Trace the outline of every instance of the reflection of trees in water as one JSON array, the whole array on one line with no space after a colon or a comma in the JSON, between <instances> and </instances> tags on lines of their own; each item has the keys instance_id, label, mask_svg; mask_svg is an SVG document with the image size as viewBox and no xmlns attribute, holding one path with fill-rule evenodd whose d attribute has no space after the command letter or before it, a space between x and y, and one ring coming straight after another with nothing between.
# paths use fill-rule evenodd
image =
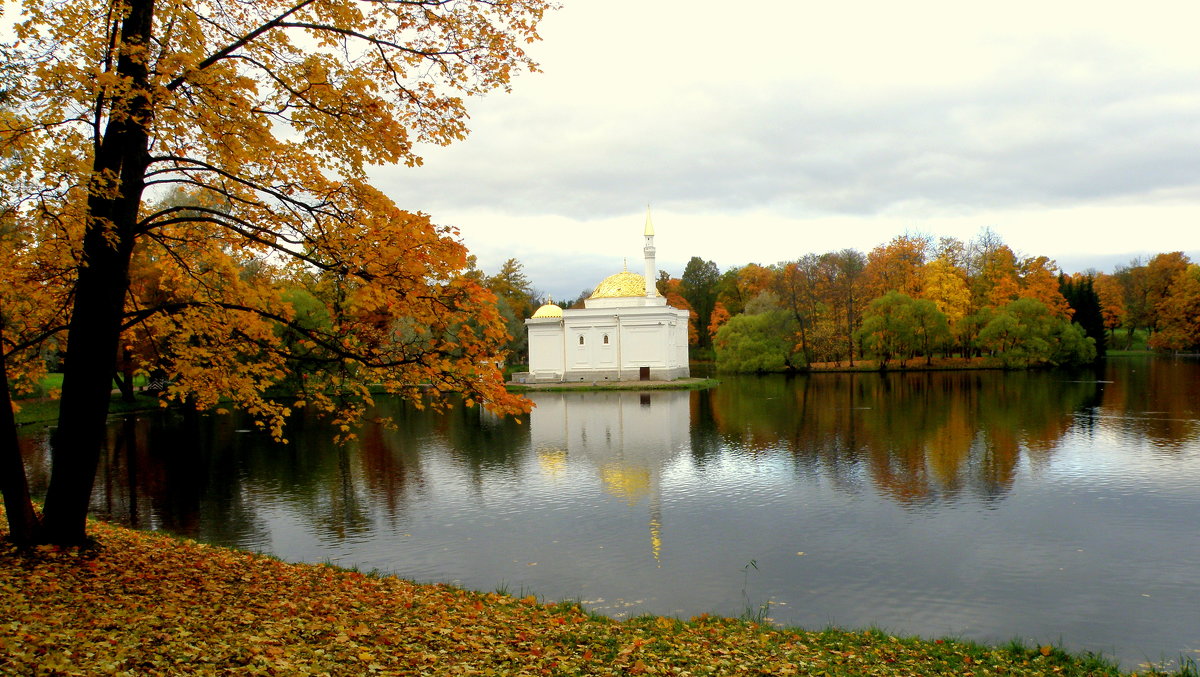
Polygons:
<instances>
[{"instance_id":1,"label":"reflection of trees in water","mask_svg":"<svg viewBox=\"0 0 1200 677\"><path fill-rule=\"evenodd\" d=\"M1022 458L1035 467L1046 461L1064 434L1074 425L1074 412L1095 402L1099 385L1092 379L1067 379L1059 372L966 372L934 372L818 374L794 377L737 378L710 393L712 416L724 445L748 454L784 447L792 453L799 471L819 472L844 488L854 488L857 476L865 475L882 494L906 505L952 499L965 492L992 498L1008 493Z\"/></svg>"},{"instance_id":2,"label":"reflection of trees in water","mask_svg":"<svg viewBox=\"0 0 1200 677\"><path fill-rule=\"evenodd\" d=\"M441 415L438 421L438 429L458 461L468 470L472 485L477 491L481 489L489 476L495 473L506 475L515 474L523 462L524 453L528 450L529 436L528 415L520 419L497 417L478 406L474 407L457 406Z\"/></svg>"},{"instance_id":3,"label":"reflection of trees in water","mask_svg":"<svg viewBox=\"0 0 1200 677\"><path fill-rule=\"evenodd\" d=\"M100 458L90 510L94 516L140 528L163 529L201 540L225 544L253 543L262 540L267 531L235 478L240 472L230 417L206 417L193 412L157 411L117 417L109 424L108 437ZM48 457L48 433L41 433L35 440L25 440L30 469L42 467L40 460ZM44 491L46 478L37 473L31 477L35 492Z\"/></svg>"},{"instance_id":4,"label":"reflection of trees in water","mask_svg":"<svg viewBox=\"0 0 1200 677\"><path fill-rule=\"evenodd\" d=\"M1169 452L1178 452L1188 448L1187 443L1200 439L1200 359L1193 357L1169 358L1165 357L1139 356L1112 358L1108 361L1105 379L1113 382L1105 391L1100 416L1123 417L1110 423L1129 433L1149 439L1154 449Z\"/></svg>"}]
</instances>

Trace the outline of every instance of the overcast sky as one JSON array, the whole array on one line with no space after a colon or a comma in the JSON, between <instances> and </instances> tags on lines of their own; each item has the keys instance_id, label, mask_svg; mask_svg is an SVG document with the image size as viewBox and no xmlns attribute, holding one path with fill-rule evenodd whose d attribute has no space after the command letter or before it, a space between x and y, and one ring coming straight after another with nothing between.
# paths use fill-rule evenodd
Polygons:
<instances>
[{"instance_id":1,"label":"overcast sky","mask_svg":"<svg viewBox=\"0 0 1200 677\"><path fill-rule=\"evenodd\" d=\"M705 0L564 0L562 9L549 15L533 53L545 72L516 78L512 92L473 101L470 138L452 147L427 149L425 167L379 169L376 182L405 208L426 211L438 222L457 226L487 273L512 256L521 261L538 290L570 298L629 261L639 271L645 206L652 206L661 268L678 276L691 255L713 260L722 268L753 262L765 264L850 247L864 252L908 231L970 240L988 226L1021 255L1050 255L1068 272L1093 268L1107 271L1139 254L1181 250L1200 260L1200 4L1194 0L1129 2L863 0L722 2Z\"/></svg>"}]
</instances>

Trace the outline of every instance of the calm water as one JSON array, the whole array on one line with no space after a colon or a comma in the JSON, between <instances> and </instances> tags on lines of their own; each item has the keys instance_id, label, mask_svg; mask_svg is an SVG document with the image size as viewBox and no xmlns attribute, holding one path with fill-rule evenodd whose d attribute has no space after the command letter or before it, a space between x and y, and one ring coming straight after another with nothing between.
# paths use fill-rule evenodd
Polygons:
<instances>
[{"instance_id":1,"label":"calm water","mask_svg":"<svg viewBox=\"0 0 1200 677\"><path fill-rule=\"evenodd\" d=\"M813 628L877 626L896 633L1002 642L1015 638L1104 653L1131 668L1148 660L1200 657L1200 361L1118 357L1098 371L1063 373L950 373L731 378L707 392L535 393L536 410L520 423L461 408L439 416L394 403L379 408L396 422L394 430L370 425L355 446L331 447L319 422L298 419L289 446L276 446L237 416L184 416L174 411L115 420L93 502L96 514L125 523L277 555L285 559L375 568L421 581L449 581L473 588L579 600L607 615L739 613L768 604L772 620ZM30 431L24 444L34 484L43 487L48 467L44 432Z\"/></svg>"}]
</instances>

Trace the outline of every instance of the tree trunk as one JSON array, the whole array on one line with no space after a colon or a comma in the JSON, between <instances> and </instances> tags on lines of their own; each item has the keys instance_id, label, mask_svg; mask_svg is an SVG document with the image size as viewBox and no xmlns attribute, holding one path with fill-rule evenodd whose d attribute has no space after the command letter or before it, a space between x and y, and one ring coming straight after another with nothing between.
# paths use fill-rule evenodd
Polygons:
<instances>
[{"instance_id":1,"label":"tree trunk","mask_svg":"<svg viewBox=\"0 0 1200 677\"><path fill-rule=\"evenodd\" d=\"M9 392L5 355L0 351L0 377L3 383L0 395L0 491L3 495L9 531L9 538L16 543L25 544L36 542L39 536L40 525L32 505L27 478L18 443L16 424Z\"/></svg>"},{"instance_id":2,"label":"tree trunk","mask_svg":"<svg viewBox=\"0 0 1200 677\"><path fill-rule=\"evenodd\" d=\"M129 350L124 346L119 346L119 370L114 374L114 379L121 394L122 400L127 403L132 403L136 401L136 397L134 385L135 373L132 357Z\"/></svg>"},{"instance_id":3,"label":"tree trunk","mask_svg":"<svg viewBox=\"0 0 1200 677\"><path fill-rule=\"evenodd\" d=\"M42 538L49 543L68 545L87 543L86 518L103 439L116 362L124 300L129 286L129 267L149 157L147 128L152 118L152 104L147 96L149 79L144 52L137 59L138 46L150 44L154 0L132 0L122 26L122 51L118 59L117 74L131 81L133 93L128 100L107 102L110 116L94 161L93 177L114 176L118 181L115 193L93 188L88 199L88 219L82 250L84 265L80 266L68 331L67 350L58 428L52 440L52 471L44 508Z\"/></svg>"}]
</instances>

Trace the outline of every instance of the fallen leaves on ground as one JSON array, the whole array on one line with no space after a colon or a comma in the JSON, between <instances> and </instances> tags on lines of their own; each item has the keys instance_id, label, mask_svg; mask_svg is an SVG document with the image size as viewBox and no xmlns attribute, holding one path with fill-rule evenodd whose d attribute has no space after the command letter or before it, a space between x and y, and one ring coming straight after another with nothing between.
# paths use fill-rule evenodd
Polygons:
<instances>
[{"instance_id":1,"label":"fallen leaves on ground","mask_svg":"<svg viewBox=\"0 0 1200 677\"><path fill-rule=\"evenodd\" d=\"M939 674L969 675L1116 674L1111 666L1053 651L990 648L950 641L932 642L894 638L882 632L796 631L704 615L687 621L649 616L620 622L588 614L575 604L540 604L534 599L472 592L445 585L422 585L396 578L370 576L325 565L289 564L267 557L94 522L91 530L99 546L91 550L44 547L20 551L5 541L0 547L0 674L91 675L259 674L266 675L575 675L916 675Z\"/></svg>"}]
</instances>

